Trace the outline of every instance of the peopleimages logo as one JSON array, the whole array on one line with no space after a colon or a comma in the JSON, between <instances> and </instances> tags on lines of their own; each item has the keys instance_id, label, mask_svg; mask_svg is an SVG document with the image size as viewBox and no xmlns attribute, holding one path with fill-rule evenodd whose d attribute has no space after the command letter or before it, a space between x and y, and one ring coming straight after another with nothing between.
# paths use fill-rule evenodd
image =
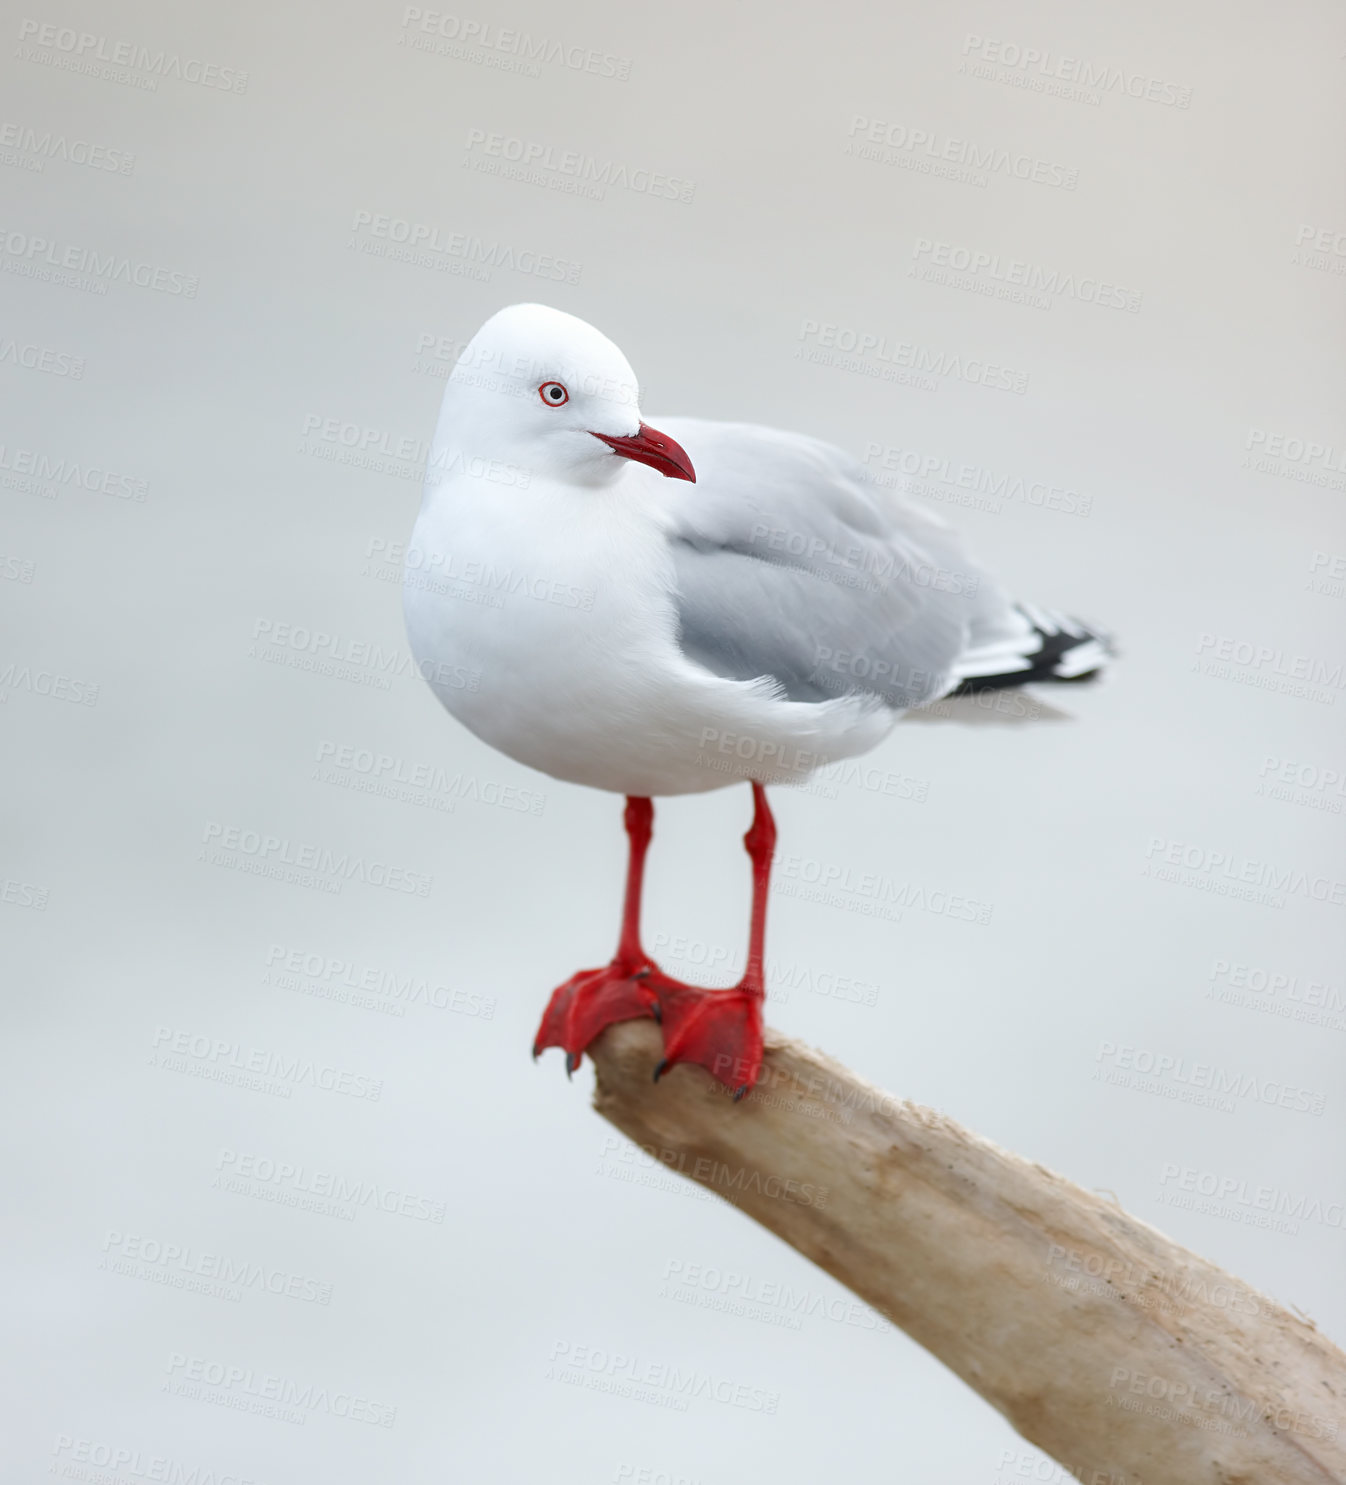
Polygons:
<instances>
[{"instance_id":1,"label":"peopleimages logo","mask_svg":"<svg viewBox=\"0 0 1346 1485\"><path fill-rule=\"evenodd\" d=\"M331 1304L333 1284L278 1268L140 1234L107 1229L101 1250L105 1256L98 1267L106 1271L138 1277L152 1275L168 1287L185 1288L199 1293L198 1284L225 1289L227 1298L240 1297L244 1289L326 1306Z\"/></svg>"},{"instance_id":2,"label":"peopleimages logo","mask_svg":"<svg viewBox=\"0 0 1346 1485\"><path fill-rule=\"evenodd\" d=\"M1291 256L1291 261L1302 266L1338 275L1346 275L1346 231L1317 227L1311 224L1301 224L1295 235L1295 249Z\"/></svg>"},{"instance_id":3,"label":"peopleimages logo","mask_svg":"<svg viewBox=\"0 0 1346 1485\"><path fill-rule=\"evenodd\" d=\"M196 275L188 274L129 257L76 244L64 244L46 237L0 227L0 266L12 271L17 266L29 271L28 276L42 277L46 268L85 276L105 293L108 284L118 282L175 296L196 298L199 282Z\"/></svg>"},{"instance_id":4,"label":"peopleimages logo","mask_svg":"<svg viewBox=\"0 0 1346 1485\"><path fill-rule=\"evenodd\" d=\"M1340 659L1330 661L1308 656L1287 653L1283 648L1236 637L1202 633L1198 640L1193 667L1198 673L1316 701L1321 704L1333 704L1336 692L1346 688L1346 668Z\"/></svg>"},{"instance_id":5,"label":"peopleimages logo","mask_svg":"<svg viewBox=\"0 0 1346 1485\"><path fill-rule=\"evenodd\" d=\"M1092 510L1093 496L1066 486L963 462L943 456L869 442L863 459L874 483L895 488L903 477L909 482L904 487L913 493L955 504L970 504L980 496L989 496L994 501L1020 501L1027 505L1084 517Z\"/></svg>"},{"instance_id":6,"label":"peopleimages logo","mask_svg":"<svg viewBox=\"0 0 1346 1485\"><path fill-rule=\"evenodd\" d=\"M1346 489L1346 449L1330 442L1255 427L1250 429L1245 441L1242 467L1298 482L1336 490Z\"/></svg>"},{"instance_id":7,"label":"peopleimages logo","mask_svg":"<svg viewBox=\"0 0 1346 1485\"><path fill-rule=\"evenodd\" d=\"M694 182L608 158L603 159L578 151L473 127L468 130L466 163L471 168L536 184L555 185L539 172L549 172L575 194L586 194L600 200L608 187L690 204L696 189Z\"/></svg>"},{"instance_id":8,"label":"peopleimages logo","mask_svg":"<svg viewBox=\"0 0 1346 1485\"><path fill-rule=\"evenodd\" d=\"M995 365L981 358L927 348L913 342L833 323L804 319L797 339L806 343L796 347L795 357L848 369L863 369L866 361L880 362L897 372L948 378L1021 395L1027 391L1029 373Z\"/></svg>"},{"instance_id":9,"label":"peopleimages logo","mask_svg":"<svg viewBox=\"0 0 1346 1485\"><path fill-rule=\"evenodd\" d=\"M34 168L41 169L45 160L62 160L96 170L116 173L129 176L134 172L136 157L132 154L79 138L72 139L49 130L39 130L28 125L7 122L0 125L0 147L36 157L37 163Z\"/></svg>"},{"instance_id":10,"label":"peopleimages logo","mask_svg":"<svg viewBox=\"0 0 1346 1485\"><path fill-rule=\"evenodd\" d=\"M1346 1201L1327 1201L1278 1187L1251 1183L1244 1178L1183 1166L1175 1162L1166 1162L1162 1167L1159 1185L1165 1190L1166 1198L1173 1198L1179 1193L1209 1199L1216 1209L1205 1209L1209 1215L1225 1215L1218 1208L1222 1206L1289 1220L1293 1223L1309 1222L1340 1230L1346 1227ZM1166 1205L1195 1205L1174 1199L1168 1199Z\"/></svg>"},{"instance_id":11,"label":"peopleimages logo","mask_svg":"<svg viewBox=\"0 0 1346 1485\"><path fill-rule=\"evenodd\" d=\"M20 49L20 58L67 70L108 77L112 81L129 80L126 76L92 64L101 62L149 75L136 80L136 85L156 92L160 78L176 79L216 90L242 94L248 89L249 73L135 43L31 18L21 19L18 32L20 41L33 43Z\"/></svg>"},{"instance_id":12,"label":"peopleimages logo","mask_svg":"<svg viewBox=\"0 0 1346 1485\"><path fill-rule=\"evenodd\" d=\"M1346 805L1346 771L1336 768L1325 768L1312 764L1266 755L1258 773L1260 781L1254 792L1258 795L1321 810L1330 813L1341 813Z\"/></svg>"},{"instance_id":13,"label":"peopleimages logo","mask_svg":"<svg viewBox=\"0 0 1346 1485\"><path fill-rule=\"evenodd\" d=\"M1217 959L1208 977L1205 998L1224 1004L1346 1033L1346 993L1337 985L1296 973L1240 963L1226 959Z\"/></svg>"},{"instance_id":14,"label":"peopleimages logo","mask_svg":"<svg viewBox=\"0 0 1346 1485\"><path fill-rule=\"evenodd\" d=\"M1166 877L1162 868L1178 868L1218 895L1249 896L1247 889L1262 889L1275 894L1293 894L1312 900L1337 906L1346 906L1346 881L1324 876L1310 876L1307 872L1245 857L1218 849L1162 837L1150 837L1146 850L1147 874L1163 880L1179 880L1171 871Z\"/></svg>"},{"instance_id":15,"label":"peopleimages logo","mask_svg":"<svg viewBox=\"0 0 1346 1485\"><path fill-rule=\"evenodd\" d=\"M294 1087L305 1087L360 1099L380 1100L383 1087L383 1080L297 1054L285 1053L178 1028L158 1026L152 1040L151 1065L246 1087L252 1082L272 1083L274 1090L288 1097Z\"/></svg>"},{"instance_id":16,"label":"peopleimages logo","mask_svg":"<svg viewBox=\"0 0 1346 1485\"><path fill-rule=\"evenodd\" d=\"M631 59L523 31L439 11L410 6L403 11L401 44L416 50L431 51L530 76L539 76L539 64L558 64L574 71L618 81L630 79ZM506 65L512 60L519 65Z\"/></svg>"},{"instance_id":17,"label":"peopleimages logo","mask_svg":"<svg viewBox=\"0 0 1346 1485\"><path fill-rule=\"evenodd\" d=\"M355 880L394 891L428 897L433 881L432 876L354 854L242 827L210 821L204 826L202 859L218 865L239 865L239 857L253 866L251 874L284 875L283 868L318 881L326 880L334 885L327 890L339 890L342 882Z\"/></svg>"},{"instance_id":18,"label":"peopleimages logo","mask_svg":"<svg viewBox=\"0 0 1346 1485\"><path fill-rule=\"evenodd\" d=\"M58 1435L52 1449L54 1459L47 1471L68 1479L114 1483L115 1477L122 1474L157 1485L259 1485L254 1476L202 1466L199 1462L189 1463L166 1453L153 1453L139 1448L63 1433Z\"/></svg>"},{"instance_id":19,"label":"peopleimages logo","mask_svg":"<svg viewBox=\"0 0 1346 1485\"><path fill-rule=\"evenodd\" d=\"M263 983L333 1001L404 1016L407 1005L421 1005L488 1020L495 1018L496 998L481 991L449 986L429 977L386 967L367 965L338 956L279 944L271 944L266 953Z\"/></svg>"},{"instance_id":20,"label":"peopleimages logo","mask_svg":"<svg viewBox=\"0 0 1346 1485\"><path fill-rule=\"evenodd\" d=\"M1026 76L1031 70L1040 77L1106 93L1119 93L1134 99L1182 109L1190 108L1192 88L1130 71L1116 64L1092 62L1081 58L1059 55L1049 50L969 33L964 37L962 56L995 66L1016 70ZM1045 86L1039 91L1050 91Z\"/></svg>"},{"instance_id":21,"label":"peopleimages logo","mask_svg":"<svg viewBox=\"0 0 1346 1485\"><path fill-rule=\"evenodd\" d=\"M294 1379L220 1361L172 1352L165 1370L177 1391L182 1384L203 1385L229 1393L246 1407L249 1399L262 1404L268 1403L299 1412L301 1422L304 1415L319 1413L386 1428L394 1427L397 1415L397 1407L342 1391L300 1382ZM189 1389L179 1395L193 1396Z\"/></svg>"},{"instance_id":22,"label":"peopleimages logo","mask_svg":"<svg viewBox=\"0 0 1346 1485\"><path fill-rule=\"evenodd\" d=\"M1229 1069L1163 1052L1103 1041L1096 1055L1093 1079L1233 1112L1235 1098L1321 1117L1326 1109L1326 1092L1304 1088L1240 1069Z\"/></svg>"},{"instance_id":23,"label":"peopleimages logo","mask_svg":"<svg viewBox=\"0 0 1346 1485\"><path fill-rule=\"evenodd\" d=\"M911 585L971 596L977 592L981 574L940 568L924 560L913 564L909 553L887 550L873 543L863 545L857 541L841 547L811 531L759 522L753 525L748 543L764 551L803 559L808 571L838 585L875 591L898 578Z\"/></svg>"},{"instance_id":24,"label":"peopleimages logo","mask_svg":"<svg viewBox=\"0 0 1346 1485\"><path fill-rule=\"evenodd\" d=\"M53 456L44 452L0 443L0 484L38 494L43 498L55 498L59 486L77 487L92 492L144 504L149 484L144 479L111 471L97 462L87 463L65 456Z\"/></svg>"},{"instance_id":25,"label":"peopleimages logo","mask_svg":"<svg viewBox=\"0 0 1346 1485\"><path fill-rule=\"evenodd\" d=\"M527 489L531 478L529 471L516 465L454 449L433 450L430 442L381 428L318 413L305 415L299 452L322 459L374 470L416 482L463 476Z\"/></svg>"},{"instance_id":26,"label":"peopleimages logo","mask_svg":"<svg viewBox=\"0 0 1346 1485\"><path fill-rule=\"evenodd\" d=\"M982 925L991 923L993 904L909 882L899 883L881 873L857 873L848 865L817 861L789 853L777 859L773 891L780 896L791 896L879 916L897 917L902 908L911 908Z\"/></svg>"},{"instance_id":27,"label":"peopleimages logo","mask_svg":"<svg viewBox=\"0 0 1346 1485\"><path fill-rule=\"evenodd\" d=\"M387 690L393 678L418 674L435 687L477 691L481 676L466 666L451 666L444 662L417 662L405 648L391 648L316 628L259 618L255 622L249 656L272 663L286 664L343 679L354 679Z\"/></svg>"},{"instance_id":28,"label":"peopleimages logo","mask_svg":"<svg viewBox=\"0 0 1346 1485\"><path fill-rule=\"evenodd\" d=\"M568 1381L587 1373L600 1375L636 1388L645 1387L672 1394L683 1401L683 1411L690 1400L705 1397L720 1403L770 1415L778 1413L780 1394L776 1391L643 1357L558 1340L551 1347L547 1379ZM597 1390L623 1390L605 1387Z\"/></svg>"},{"instance_id":29,"label":"peopleimages logo","mask_svg":"<svg viewBox=\"0 0 1346 1485\"><path fill-rule=\"evenodd\" d=\"M451 775L436 764L410 760L354 745L321 740L315 753L320 766L311 777L362 792L378 793L416 803L429 803L438 796L438 804L451 810L458 800L469 800L519 812L542 815L547 797L541 792L493 780L482 780L459 771Z\"/></svg>"},{"instance_id":30,"label":"peopleimages logo","mask_svg":"<svg viewBox=\"0 0 1346 1485\"><path fill-rule=\"evenodd\" d=\"M1346 473L1346 447L1339 448L1332 444L1253 427L1246 438L1245 449L1262 453L1274 458L1319 465L1332 472Z\"/></svg>"},{"instance_id":31,"label":"peopleimages logo","mask_svg":"<svg viewBox=\"0 0 1346 1485\"><path fill-rule=\"evenodd\" d=\"M990 290L992 285L976 282L982 275L1000 285L1026 288L1035 293L1059 296L1135 314L1141 308L1141 291L1088 276L1081 276L987 251L922 237L914 243L912 257L921 268L947 269L965 276L974 288Z\"/></svg>"},{"instance_id":32,"label":"peopleimages logo","mask_svg":"<svg viewBox=\"0 0 1346 1485\"><path fill-rule=\"evenodd\" d=\"M357 1208L372 1207L387 1214L443 1225L447 1211L446 1202L333 1172L250 1153L225 1148L218 1151L213 1187L236 1194L261 1196L278 1204L308 1209L353 1220Z\"/></svg>"},{"instance_id":33,"label":"peopleimages logo","mask_svg":"<svg viewBox=\"0 0 1346 1485\"><path fill-rule=\"evenodd\" d=\"M79 705L94 706L99 700L100 684L67 675L11 662L0 669L0 703L6 702L11 694L22 691Z\"/></svg>"},{"instance_id":34,"label":"peopleimages logo","mask_svg":"<svg viewBox=\"0 0 1346 1485\"><path fill-rule=\"evenodd\" d=\"M809 1289L796 1290L787 1282L760 1280L751 1275L673 1258L665 1264L659 1296L777 1324L799 1331L805 1318L814 1317L869 1330L891 1329L891 1323L873 1309L846 1295L831 1296Z\"/></svg>"},{"instance_id":35,"label":"peopleimages logo","mask_svg":"<svg viewBox=\"0 0 1346 1485\"><path fill-rule=\"evenodd\" d=\"M448 259L478 269L505 269L546 280L578 284L582 270L580 263L495 240L488 240L463 232L443 229L438 225L358 209L354 215L352 231L371 240L359 239L354 245L393 258L404 256L406 260L434 267L447 266Z\"/></svg>"},{"instance_id":36,"label":"peopleimages logo","mask_svg":"<svg viewBox=\"0 0 1346 1485\"><path fill-rule=\"evenodd\" d=\"M85 358L62 350L30 344L22 344L13 339L0 336L0 365L7 363L44 374L82 380L86 365Z\"/></svg>"},{"instance_id":37,"label":"peopleimages logo","mask_svg":"<svg viewBox=\"0 0 1346 1485\"><path fill-rule=\"evenodd\" d=\"M970 140L941 136L938 132L856 114L849 125L846 151L861 158L913 160L931 174L951 173L956 177L961 168L973 172L969 183L982 184L977 174L1000 175L1046 186L1075 190L1078 182L1078 169L999 146L982 146Z\"/></svg>"}]
</instances>

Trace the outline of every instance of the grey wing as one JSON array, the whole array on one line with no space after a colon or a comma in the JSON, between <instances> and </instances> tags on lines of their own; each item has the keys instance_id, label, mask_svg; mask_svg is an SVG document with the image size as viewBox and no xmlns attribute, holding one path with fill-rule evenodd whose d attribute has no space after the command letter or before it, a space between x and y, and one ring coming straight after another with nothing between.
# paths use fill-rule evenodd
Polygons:
<instances>
[{"instance_id":1,"label":"grey wing","mask_svg":"<svg viewBox=\"0 0 1346 1485\"><path fill-rule=\"evenodd\" d=\"M842 696L874 695L895 709L918 708L956 685L959 656L993 638L1002 623L1021 624L1004 594L963 553L953 532L922 509L879 487L844 452L818 441L764 427L672 418L657 423L686 449L696 467L697 481L664 493L676 577L679 641L686 656L719 676L742 681L767 676L792 701L819 702Z\"/></svg>"}]
</instances>

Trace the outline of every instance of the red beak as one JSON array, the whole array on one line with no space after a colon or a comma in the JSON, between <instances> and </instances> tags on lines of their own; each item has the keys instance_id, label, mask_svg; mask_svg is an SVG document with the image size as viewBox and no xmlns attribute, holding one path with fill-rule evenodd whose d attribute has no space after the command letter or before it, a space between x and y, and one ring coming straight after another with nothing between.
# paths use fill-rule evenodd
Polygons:
<instances>
[{"instance_id":1,"label":"red beak","mask_svg":"<svg viewBox=\"0 0 1346 1485\"><path fill-rule=\"evenodd\" d=\"M641 422L637 436L617 437L596 433L591 434L610 446L618 455L646 465L669 477L695 482L695 472L687 453L673 439Z\"/></svg>"}]
</instances>

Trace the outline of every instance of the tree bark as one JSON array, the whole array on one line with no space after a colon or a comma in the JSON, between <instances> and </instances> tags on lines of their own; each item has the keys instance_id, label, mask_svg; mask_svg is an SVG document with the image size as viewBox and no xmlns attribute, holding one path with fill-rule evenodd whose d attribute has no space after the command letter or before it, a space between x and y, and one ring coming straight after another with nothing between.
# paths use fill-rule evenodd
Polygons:
<instances>
[{"instance_id":1,"label":"tree bark","mask_svg":"<svg viewBox=\"0 0 1346 1485\"><path fill-rule=\"evenodd\" d=\"M739 1104L703 1069L678 1065L653 1085L650 1073L662 1054L659 1030L646 1020L612 1026L590 1049L597 1069L595 1108L655 1159L701 1184L761 1222L909 1334L1004 1415L1019 1433L1089 1485L1346 1485L1346 1356L1305 1321L1116 1206L960 1127L943 1115L884 1094L818 1052L768 1031L766 1065L756 1090Z\"/></svg>"}]
</instances>

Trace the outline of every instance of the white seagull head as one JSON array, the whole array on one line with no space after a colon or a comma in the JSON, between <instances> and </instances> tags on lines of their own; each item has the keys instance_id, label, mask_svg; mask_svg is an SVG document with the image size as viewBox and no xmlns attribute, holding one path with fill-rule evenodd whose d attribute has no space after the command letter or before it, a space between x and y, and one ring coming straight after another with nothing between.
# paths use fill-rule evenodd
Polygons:
<instances>
[{"instance_id":1,"label":"white seagull head","mask_svg":"<svg viewBox=\"0 0 1346 1485\"><path fill-rule=\"evenodd\" d=\"M463 351L450 376L443 413L458 435L479 451L507 451L507 458L537 474L571 484L602 485L618 477L629 460L650 466L669 477L695 481L692 463L677 443L640 420L638 383L631 366L617 346L584 320L547 306L525 302L504 308L487 320Z\"/></svg>"}]
</instances>

